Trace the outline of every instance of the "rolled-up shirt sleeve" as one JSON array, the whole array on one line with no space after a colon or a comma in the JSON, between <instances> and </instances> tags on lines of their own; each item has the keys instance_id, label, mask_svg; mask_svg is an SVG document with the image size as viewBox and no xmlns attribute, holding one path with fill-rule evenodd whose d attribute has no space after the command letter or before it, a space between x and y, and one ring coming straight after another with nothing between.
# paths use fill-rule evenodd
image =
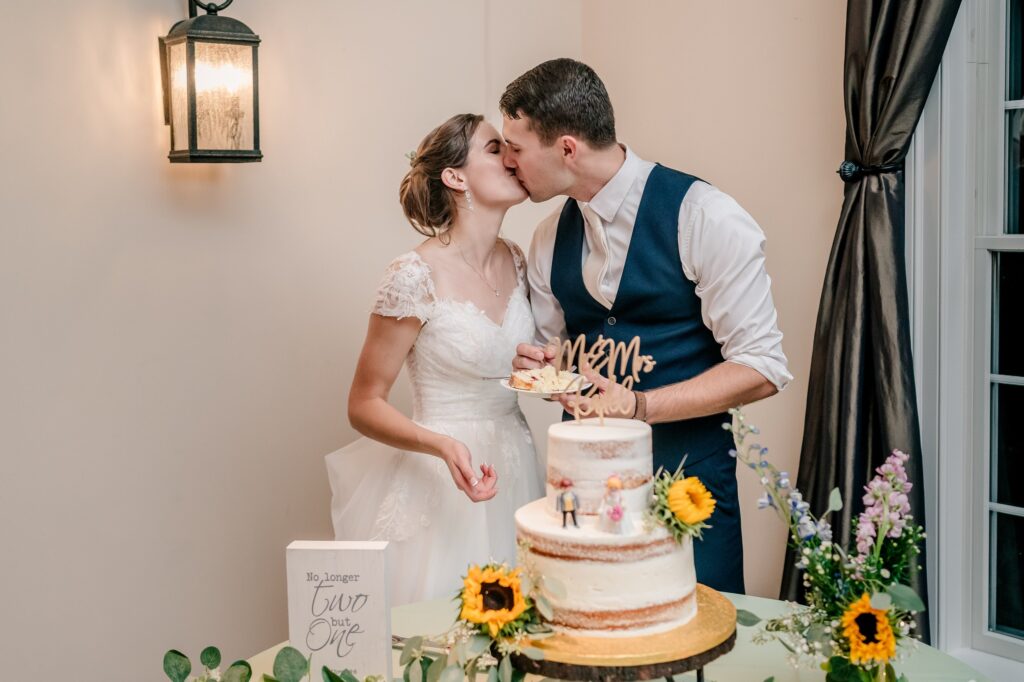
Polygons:
<instances>
[{"instance_id":1,"label":"rolled-up shirt sleeve","mask_svg":"<svg viewBox=\"0 0 1024 682\"><path fill-rule=\"evenodd\" d=\"M751 216L730 196L702 182L690 189L695 198L687 197L680 210L679 248L684 275L696 284L696 293L701 301L702 319L721 346L724 360L750 367L761 374L781 391L793 379L782 346L783 335L778 327L776 310L771 293L771 280L766 270L764 252L765 234Z\"/></svg>"},{"instance_id":2,"label":"rolled-up shirt sleeve","mask_svg":"<svg viewBox=\"0 0 1024 682\"><path fill-rule=\"evenodd\" d=\"M528 261L527 274L530 291L530 300L536 328L535 344L542 346L555 337L563 340L567 338L566 324L563 310L552 292L550 280L558 218L561 212L561 205L557 210L539 224L531 242Z\"/></svg>"}]
</instances>

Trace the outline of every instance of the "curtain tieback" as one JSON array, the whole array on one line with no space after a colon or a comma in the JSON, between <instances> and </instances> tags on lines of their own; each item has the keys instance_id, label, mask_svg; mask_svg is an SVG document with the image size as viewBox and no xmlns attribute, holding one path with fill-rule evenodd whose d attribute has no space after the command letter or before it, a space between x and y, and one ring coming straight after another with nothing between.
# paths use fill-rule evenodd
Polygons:
<instances>
[{"instance_id":1,"label":"curtain tieback","mask_svg":"<svg viewBox=\"0 0 1024 682\"><path fill-rule=\"evenodd\" d=\"M855 162L847 160L842 163L837 171L843 182L850 183L858 180L867 175L872 175L889 172L902 171L904 168L904 161L889 164L874 166L862 166Z\"/></svg>"}]
</instances>

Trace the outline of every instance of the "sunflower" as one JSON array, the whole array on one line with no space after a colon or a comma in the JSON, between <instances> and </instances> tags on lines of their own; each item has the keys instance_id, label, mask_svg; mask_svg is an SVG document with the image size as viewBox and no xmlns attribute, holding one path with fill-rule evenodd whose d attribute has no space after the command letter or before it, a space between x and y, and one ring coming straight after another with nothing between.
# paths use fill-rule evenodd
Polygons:
<instances>
[{"instance_id":1,"label":"sunflower","mask_svg":"<svg viewBox=\"0 0 1024 682\"><path fill-rule=\"evenodd\" d=\"M710 493L697 477L692 476L674 482L668 489L667 503L669 508L678 520L685 524L692 525L705 521L711 516L715 508L716 502Z\"/></svg>"},{"instance_id":2,"label":"sunflower","mask_svg":"<svg viewBox=\"0 0 1024 682\"><path fill-rule=\"evenodd\" d=\"M514 622L521 617L528 608L528 603L521 591L520 569L509 570L506 566L489 564L482 567L475 565L471 566L464 580L464 588L461 594L462 602L461 619L478 625L494 639L506 625Z\"/></svg>"},{"instance_id":3,"label":"sunflower","mask_svg":"<svg viewBox=\"0 0 1024 682\"><path fill-rule=\"evenodd\" d=\"M866 593L848 607L842 618L843 634L848 640L850 648L850 661L854 664L871 663L886 664L895 654L895 638L886 611L872 608L869 597Z\"/></svg>"}]
</instances>

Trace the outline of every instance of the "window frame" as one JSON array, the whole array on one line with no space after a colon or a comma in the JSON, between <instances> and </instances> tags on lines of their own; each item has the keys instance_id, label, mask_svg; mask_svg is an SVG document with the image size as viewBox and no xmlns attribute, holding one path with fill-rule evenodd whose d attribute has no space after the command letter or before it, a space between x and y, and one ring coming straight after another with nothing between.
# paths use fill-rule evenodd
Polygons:
<instances>
[{"instance_id":1,"label":"window frame","mask_svg":"<svg viewBox=\"0 0 1024 682\"><path fill-rule=\"evenodd\" d=\"M1008 0L968 0L964 1L907 160L906 251L915 368L923 445L931 597L929 606L937 645L947 651L969 649L1019 661L1024 671L1024 640L989 630L990 613L992 513L1005 507L991 501L991 440L993 252L1024 251L1024 234L1005 235L1005 181L1008 147L1006 138L1006 47ZM1013 102L1012 108L1024 108L1024 102Z\"/></svg>"},{"instance_id":2,"label":"window frame","mask_svg":"<svg viewBox=\"0 0 1024 682\"><path fill-rule=\"evenodd\" d=\"M973 240L975 263L974 285L975 319L974 374L978 399L975 403L974 426L975 440L976 494L979 501L974 510L974 527L981 546L974 556L974 573L977 577L973 582L975 603L981 606L973 611L972 648L1024 662L1024 639L993 631L994 617L992 611L995 566L992 557L995 530L993 521L995 512L1024 516L1020 510L994 502L992 478L995 453L992 448L993 414L992 398L995 385L1010 383L1024 385L1024 380L1002 377L993 372L993 329L996 286L994 263L998 253L1024 251L1024 234L1007 234L1007 207L1006 178L1008 146L1006 119L1008 109L1024 108L1024 101L1007 101L1007 44L1009 0L991 0L985 4L995 6L980 20L987 21L989 54L988 83L980 83L989 96L978 99L978 158L985 168L978 167L979 181L986 180L991 186L978 188L980 196L989 197L992 203L978 211L979 219Z\"/></svg>"}]
</instances>

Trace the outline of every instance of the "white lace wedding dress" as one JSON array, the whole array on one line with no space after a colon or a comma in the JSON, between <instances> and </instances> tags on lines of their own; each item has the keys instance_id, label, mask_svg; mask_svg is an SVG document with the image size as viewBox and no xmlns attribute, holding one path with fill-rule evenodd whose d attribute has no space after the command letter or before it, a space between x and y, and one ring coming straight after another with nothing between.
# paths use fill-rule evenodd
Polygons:
<instances>
[{"instance_id":1,"label":"white lace wedding dress","mask_svg":"<svg viewBox=\"0 0 1024 682\"><path fill-rule=\"evenodd\" d=\"M484 377L508 375L517 344L533 339L534 323L528 299L524 257L516 245L506 242L514 255L519 280L499 325L472 303L436 296L429 266L413 251L393 260L379 289L373 312L387 317L418 317L424 324L406 360L414 397L413 420L424 427L457 438L469 448L478 477L480 463L492 464L498 475L498 494L489 501L474 504L453 483L447 465L439 458L421 453L400 451L365 437L326 458L332 493L332 518L337 540L389 540L390 597L393 605L455 595L469 564L493 560L516 562L514 512L519 506L542 496L542 482L531 434L518 405L515 393Z\"/></svg>"}]
</instances>

